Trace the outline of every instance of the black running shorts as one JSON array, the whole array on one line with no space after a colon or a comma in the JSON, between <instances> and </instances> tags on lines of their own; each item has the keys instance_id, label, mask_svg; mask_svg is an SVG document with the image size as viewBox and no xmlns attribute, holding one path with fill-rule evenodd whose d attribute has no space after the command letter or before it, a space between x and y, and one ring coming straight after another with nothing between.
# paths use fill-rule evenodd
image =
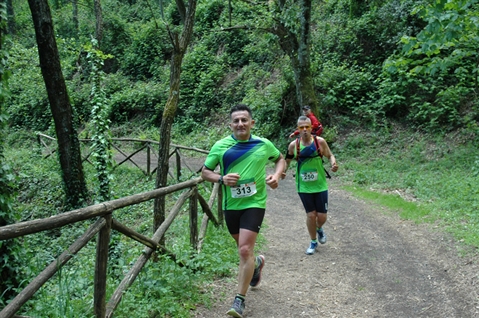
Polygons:
<instances>
[{"instance_id":1,"label":"black running shorts","mask_svg":"<svg viewBox=\"0 0 479 318\"><path fill-rule=\"evenodd\" d=\"M265 213L265 209L257 208L248 208L250 209L238 210L224 210L225 221L230 234L238 234L240 229L247 229L259 233L264 217Z\"/></svg>"},{"instance_id":2,"label":"black running shorts","mask_svg":"<svg viewBox=\"0 0 479 318\"><path fill-rule=\"evenodd\" d=\"M315 211L321 213L327 213L328 209L328 192L326 189L326 191L315 193L298 193L301 200L305 209L306 213Z\"/></svg>"}]
</instances>

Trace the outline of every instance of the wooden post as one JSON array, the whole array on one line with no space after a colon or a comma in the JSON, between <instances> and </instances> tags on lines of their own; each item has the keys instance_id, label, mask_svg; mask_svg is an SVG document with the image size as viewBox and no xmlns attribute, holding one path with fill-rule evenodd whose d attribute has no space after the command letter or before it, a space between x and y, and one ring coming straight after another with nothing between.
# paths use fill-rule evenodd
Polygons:
<instances>
[{"instance_id":1,"label":"wooden post","mask_svg":"<svg viewBox=\"0 0 479 318\"><path fill-rule=\"evenodd\" d=\"M217 206L218 217L217 219L219 224L222 225L224 224L224 217L222 207L223 195L222 188L225 186L220 186L219 190L218 188Z\"/></svg>"},{"instance_id":2,"label":"wooden post","mask_svg":"<svg viewBox=\"0 0 479 318\"><path fill-rule=\"evenodd\" d=\"M14 317L15 314L43 285L47 281L68 261L95 236L106 223L104 219L100 217L94 224L90 226L88 230L71 245L55 260L47 267L32 281L11 301L6 306L0 313L0 317Z\"/></svg>"},{"instance_id":3,"label":"wooden post","mask_svg":"<svg viewBox=\"0 0 479 318\"><path fill-rule=\"evenodd\" d=\"M211 210L213 206L215 199L220 191L220 187L219 183L214 183L213 189L208 202L204 204L201 200L204 200L200 194L198 197L199 201L205 214L203 217L199 232L197 252L200 253L204 239L205 239L209 220L213 221L216 227L217 226L221 225L216 219L213 214Z\"/></svg>"},{"instance_id":4,"label":"wooden post","mask_svg":"<svg viewBox=\"0 0 479 318\"><path fill-rule=\"evenodd\" d=\"M146 143L147 147L147 175L150 176L150 159L151 161L150 154L151 154L150 143L148 142Z\"/></svg>"},{"instance_id":5,"label":"wooden post","mask_svg":"<svg viewBox=\"0 0 479 318\"><path fill-rule=\"evenodd\" d=\"M190 225L189 223L190 231L190 243L193 249L197 250L198 236L198 188L195 186L192 190L192 195L190 196L189 205L189 211L190 217L189 216Z\"/></svg>"},{"instance_id":6,"label":"wooden post","mask_svg":"<svg viewBox=\"0 0 479 318\"><path fill-rule=\"evenodd\" d=\"M111 213L104 216L106 223L105 227L101 229L98 235L96 255L95 275L94 290L94 310L96 318L104 318L106 314L106 294L107 272L107 267L109 247L112 219L112 215Z\"/></svg>"},{"instance_id":7,"label":"wooden post","mask_svg":"<svg viewBox=\"0 0 479 318\"><path fill-rule=\"evenodd\" d=\"M179 153L177 149L175 149L176 161L177 176L177 180L180 181L181 173L181 158Z\"/></svg>"},{"instance_id":8,"label":"wooden post","mask_svg":"<svg viewBox=\"0 0 479 318\"><path fill-rule=\"evenodd\" d=\"M112 296L107 306L106 318L111 318L125 291L134 281L145 264L155 250L150 248L146 248L126 275ZM152 240L157 243L161 241L166 231L170 226L173 221L180 212L183 205L191 194L191 190L186 192L185 192L180 196L168 215L167 217L154 234Z\"/></svg>"}]
</instances>

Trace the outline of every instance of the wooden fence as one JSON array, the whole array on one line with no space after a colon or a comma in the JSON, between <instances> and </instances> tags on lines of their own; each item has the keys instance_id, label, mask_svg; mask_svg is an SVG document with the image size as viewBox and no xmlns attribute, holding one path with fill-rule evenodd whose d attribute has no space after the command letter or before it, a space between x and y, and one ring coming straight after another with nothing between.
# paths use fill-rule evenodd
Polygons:
<instances>
[{"instance_id":1,"label":"wooden fence","mask_svg":"<svg viewBox=\"0 0 479 318\"><path fill-rule=\"evenodd\" d=\"M176 260L175 255L166 248L160 244L167 230L179 213L183 205L189 200L189 222L190 242L192 247L200 251L210 220L216 227L224 223L221 205L221 192L218 183L214 185L208 201L199 194L197 186L205 181L200 176L193 179L163 188L153 190L63 213L47 218L21 222L0 227L0 240L7 240L61 227L83 221L95 219L94 223L63 252L57 259L52 262L15 297L0 313L1 318L20 317L15 315L20 309L49 279L90 241L98 235L96 250L96 257L94 283L94 313L96 317L112 317L114 311L117 307L125 290L130 287L154 251L166 254ZM114 218L115 210L147 201L185 189L180 196L165 220L156 231L151 239L122 224ZM145 246L145 249L123 279L107 303L106 296L108 250L111 234L111 230L115 230ZM204 214L198 234L198 202ZM217 217L211 212L215 200L217 205ZM182 148L193 150L193 148L183 147L174 145L178 149ZM51 138L43 134L41 138ZM125 140L138 142L138 140L127 139ZM146 144L153 142L141 140Z\"/></svg>"},{"instance_id":2,"label":"wooden fence","mask_svg":"<svg viewBox=\"0 0 479 318\"><path fill-rule=\"evenodd\" d=\"M189 199L190 241L193 247L199 250L202 242L205 237L209 220L217 227L223 223L218 184L214 186L208 202L198 193L197 185L205 181L199 177L191 180L166 187L94 205L45 218L7 225L0 228L0 240L6 240L57 228L74 223L99 218L54 261L48 266L17 295L0 313L0 317L5 318L13 317L28 300L64 265L98 234L96 250L96 259L94 285L94 312L96 317L112 317L114 311L117 307L125 290L132 284L154 251L166 254L176 260L176 256L159 243L187 200ZM186 189L181 195L165 220L156 231L150 239L114 219L113 214L115 210L140 203ZM108 249L112 229L142 244L146 247L119 285L107 303L106 301L106 292ZM203 221L198 234L198 201L204 213ZM213 215L211 210L217 196L218 218Z\"/></svg>"},{"instance_id":3,"label":"wooden fence","mask_svg":"<svg viewBox=\"0 0 479 318\"><path fill-rule=\"evenodd\" d=\"M112 138L112 147L116 152L117 165L113 167L113 169L125 163L131 163L142 171L145 175L150 176L156 172L157 168L157 164L151 160L158 159L157 155L159 142L146 139L124 138ZM198 172L198 169L193 169L186 161L181 150L191 151L208 155L209 151L193 147L188 147L174 144L170 144L171 151L169 157L175 156L176 179L180 181L182 165L192 172ZM45 148L45 152L44 158L47 158L57 151L57 146L56 139L50 136L41 133L37 133L37 139L40 145ZM82 161L92 164L90 157L93 151L88 148L83 151L82 157ZM87 144L92 143L92 139L79 139L80 143ZM146 152L146 154L144 162L137 157L142 152ZM174 179L173 172L169 171L170 176ZM125 150L129 144L131 149Z\"/></svg>"}]
</instances>

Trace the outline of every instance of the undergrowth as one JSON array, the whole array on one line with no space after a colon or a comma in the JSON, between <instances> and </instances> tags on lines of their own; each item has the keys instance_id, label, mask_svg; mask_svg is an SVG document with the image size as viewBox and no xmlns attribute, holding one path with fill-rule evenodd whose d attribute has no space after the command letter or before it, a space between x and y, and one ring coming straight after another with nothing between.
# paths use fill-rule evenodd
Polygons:
<instances>
[{"instance_id":1,"label":"undergrowth","mask_svg":"<svg viewBox=\"0 0 479 318\"><path fill-rule=\"evenodd\" d=\"M479 174L479 151L476 141L470 139L460 131L443 136L422 133L394 126L389 130L371 132L358 130L341 137L341 141L336 143L333 151L342 168L337 175L349 185L346 189L361 197L374 201L383 206L390 207L399 213L401 217L418 222L438 223L442 229L453 234L457 240L475 248L479 248L479 185L477 181Z\"/></svg>"},{"instance_id":2,"label":"undergrowth","mask_svg":"<svg viewBox=\"0 0 479 318\"><path fill-rule=\"evenodd\" d=\"M115 317L130 317L133 311L137 317L190 317L193 309L199 304L207 306L220 295L214 295L210 287L215 279L236 275L238 258L235 244L224 227L217 228L210 224L200 254L191 248L189 238L189 218L186 204L165 235L165 247L176 255L178 264L166 256L159 255L157 263L150 259L133 285L123 294L121 302L115 312ZM44 218L64 212L63 199L58 161L55 155L43 159L42 151L32 133L13 136L7 141L6 157L15 172L18 197L14 204L15 220L22 221ZM93 317L93 287L95 268L96 240L94 239L77 254L23 306L19 314L35 317ZM19 238L15 241L23 247L14 257L23 261L20 269L22 285L15 290L15 294L19 293L23 288L77 239L95 220L91 220ZM110 245L108 269L107 293L106 300L110 298L122 279L144 250L144 246L113 230ZM111 183L112 198L118 198L153 190L155 183L154 177L149 179L136 167L123 165L116 168ZM121 223L148 237L152 237L153 211L153 201L149 201L114 211L113 217ZM95 171L93 166L85 162L84 167L89 189L94 189ZM199 186L200 193L208 200L211 183ZM180 194L169 195L167 202L167 212L173 206ZM183 172L182 181L197 176L188 170ZM200 207L198 225L203 215ZM96 193L91 193L93 203Z\"/></svg>"},{"instance_id":3,"label":"undergrowth","mask_svg":"<svg viewBox=\"0 0 479 318\"><path fill-rule=\"evenodd\" d=\"M409 220L439 224L440 228L453 234L457 240L475 248L479 247L479 218L478 211L479 185L477 181L479 173L479 151L474 143L457 132L446 136L429 135L393 126L389 130L375 131L358 130L338 135L330 145L341 168L334 176L341 179L345 189L360 197L374 202ZM190 249L188 233L188 211L185 207L167 232L165 244L185 266L180 266L165 256L160 256L158 262L149 261L137 279L124 295L115 313L115 317L130 317L133 311L137 317L190 317L193 309L199 304L209 306L215 298L230 296L213 294L211 286L216 278L236 276L238 258L235 245L225 228L216 228L210 224L201 254ZM18 196L14 207L16 220L22 221L43 218L63 212L61 180L56 156L42 159L41 151L32 136L23 132L10 138L6 143L5 155L15 172ZM93 287L95 264L95 242L91 241L23 307L21 313L31 316L68 317L93 317ZM27 236L16 240L23 247L13 257L24 260L21 270L23 285L18 288L17 293L66 248L90 225L90 221ZM112 231L107 289L107 300L144 249L140 244ZM111 185L112 197L117 198L152 190L154 186L154 178L147 178L136 168L121 166L115 170ZM152 229L153 201L114 211L115 219L138 232L151 237ZM173 143L207 149L218 139L231 133L227 125L189 134L173 133ZM85 162L84 167L89 189L94 189L95 168ZM144 130L142 134L128 137L158 140L154 130ZM209 183L199 187L201 194L207 199ZM194 177L195 173L184 171L182 181ZM167 204L170 209L177 199L178 194L171 196ZM263 236L259 235L259 246L266 243ZM275 144L282 145L284 140L272 140Z\"/></svg>"}]
</instances>

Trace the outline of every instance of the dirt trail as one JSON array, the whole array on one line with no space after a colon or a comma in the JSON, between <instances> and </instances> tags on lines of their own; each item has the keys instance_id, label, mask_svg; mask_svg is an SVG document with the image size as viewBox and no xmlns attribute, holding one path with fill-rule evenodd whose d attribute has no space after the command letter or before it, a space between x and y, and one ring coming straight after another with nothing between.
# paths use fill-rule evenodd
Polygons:
<instances>
[{"instance_id":1,"label":"dirt trail","mask_svg":"<svg viewBox=\"0 0 479 318\"><path fill-rule=\"evenodd\" d=\"M279 317L403 317L407 318L418 317L479 317L479 255L464 257L459 256L458 245L446 234L429 224L416 225L399 219L395 213L378 208L354 198L346 192L338 189L340 181L334 177L330 183L330 204L329 219L324 228L328 236L328 243L320 246L318 252L310 256L304 253L309 241L305 224L305 214L295 190L293 177L288 176L275 191L270 189L266 217L267 228L262 230L268 242L262 252L267 259L260 287L248 291L244 317L272 318ZM195 314L196 318L228 317L225 313L230 306L236 290L236 280L219 281L212 291L219 299L212 308L198 308Z\"/></svg>"},{"instance_id":2,"label":"dirt trail","mask_svg":"<svg viewBox=\"0 0 479 318\"><path fill-rule=\"evenodd\" d=\"M479 257L477 250L472 253L460 253L465 249L434 224L416 224L400 219L395 212L371 205L355 198L340 188L341 180L334 176L329 183L329 204L328 221L324 227L329 240L313 255L304 255L309 242L305 222L305 213L295 189L293 176L289 175L276 190L269 189L265 226L262 230L267 242L262 251L266 261L260 286L247 292L245 318L294 318L298 317L357 318L414 318L418 317L479 318ZM229 317L225 313L229 308L236 291L236 279L226 279L215 282L210 291L218 301L210 308L198 307L194 313L195 318ZM196 171L204 161L198 158L188 160L189 166ZM170 167L174 169L173 160Z\"/></svg>"}]
</instances>

